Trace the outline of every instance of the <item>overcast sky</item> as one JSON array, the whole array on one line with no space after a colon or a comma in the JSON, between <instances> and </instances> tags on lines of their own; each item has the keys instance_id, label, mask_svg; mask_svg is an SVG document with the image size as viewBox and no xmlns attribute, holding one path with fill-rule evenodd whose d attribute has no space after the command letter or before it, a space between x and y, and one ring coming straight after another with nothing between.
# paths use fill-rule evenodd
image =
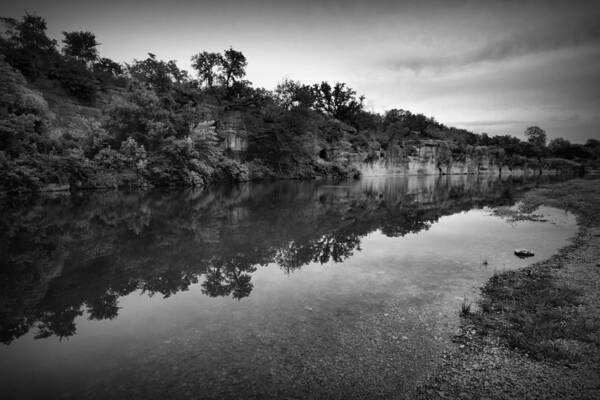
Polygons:
<instances>
[{"instance_id":1,"label":"overcast sky","mask_svg":"<svg viewBox=\"0 0 600 400\"><path fill-rule=\"evenodd\" d=\"M81 0L21 0L0 5L1 16L20 17L26 10L46 18L51 36L60 40L62 30L90 30L96 34L101 55L122 62L144 58L148 51L165 60L174 59L185 69L189 69L191 55L201 51L221 51L231 46L245 54L248 60L248 79L256 85L271 89L285 77L309 83L325 80L345 82L367 97L368 108L377 111L400 108L429 115L446 124L481 132L521 136L526 127L535 124L545 129L551 138L559 136L578 142L600 137L600 1L455 1L327 0L290 1L286 0L202 1L181 0L161 1L107 0L90 2Z\"/></svg>"}]
</instances>

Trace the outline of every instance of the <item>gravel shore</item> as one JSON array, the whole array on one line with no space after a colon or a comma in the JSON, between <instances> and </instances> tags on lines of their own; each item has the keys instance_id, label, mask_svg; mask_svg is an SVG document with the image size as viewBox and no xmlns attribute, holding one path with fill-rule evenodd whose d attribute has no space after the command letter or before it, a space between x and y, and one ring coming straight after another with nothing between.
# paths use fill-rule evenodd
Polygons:
<instances>
[{"instance_id":1,"label":"gravel shore","mask_svg":"<svg viewBox=\"0 0 600 400\"><path fill-rule=\"evenodd\" d=\"M531 209L541 204L565 209L577 214L581 230L571 244L549 259L521 270L502 273L491 279L484 288L476 310L463 314L460 334L455 339L459 350L443 356L440 366L428 376L417 390L417 398L424 399L600 399L600 180L575 180L557 184L544 186L526 194L523 200L523 207ZM534 287L537 292L531 293L520 289Z\"/></svg>"}]
</instances>

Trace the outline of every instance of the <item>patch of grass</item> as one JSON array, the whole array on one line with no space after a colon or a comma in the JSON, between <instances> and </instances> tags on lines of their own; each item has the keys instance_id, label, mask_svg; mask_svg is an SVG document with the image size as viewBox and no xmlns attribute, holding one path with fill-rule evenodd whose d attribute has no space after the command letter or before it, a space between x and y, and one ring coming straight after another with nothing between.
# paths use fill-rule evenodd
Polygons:
<instances>
[{"instance_id":1,"label":"patch of grass","mask_svg":"<svg viewBox=\"0 0 600 400\"><path fill-rule=\"evenodd\" d=\"M547 220L543 218L543 215L537 214L533 214L533 212L537 207L530 208L534 205L530 205L526 206L521 206L518 210L514 210L508 207L500 207L493 210L494 215L504 219L510 223L514 223L524 221L544 222Z\"/></svg>"},{"instance_id":2,"label":"patch of grass","mask_svg":"<svg viewBox=\"0 0 600 400\"><path fill-rule=\"evenodd\" d=\"M548 270L528 268L523 270L511 271L494 275L482 290L482 297L479 303L480 312L474 313L460 313L469 319L482 334L497 334L509 347L522 350L537 359L562 359L569 358L569 354L554 344L557 339L576 340L584 342L594 342L593 333L597 327L578 313L579 292L558 283Z\"/></svg>"},{"instance_id":3,"label":"patch of grass","mask_svg":"<svg viewBox=\"0 0 600 400\"><path fill-rule=\"evenodd\" d=\"M469 302L467 298L465 296L461 304L460 313L461 316L465 317L471 314L471 310L472 302Z\"/></svg>"},{"instance_id":4,"label":"patch of grass","mask_svg":"<svg viewBox=\"0 0 600 400\"><path fill-rule=\"evenodd\" d=\"M600 196L600 186L597 179L574 179L562 183L547 185L525 194L520 207L520 212L531 212L541 205L543 205L565 209L574 213L578 216L579 223L585 226L595 226L600 224L600 204L597 200Z\"/></svg>"}]
</instances>

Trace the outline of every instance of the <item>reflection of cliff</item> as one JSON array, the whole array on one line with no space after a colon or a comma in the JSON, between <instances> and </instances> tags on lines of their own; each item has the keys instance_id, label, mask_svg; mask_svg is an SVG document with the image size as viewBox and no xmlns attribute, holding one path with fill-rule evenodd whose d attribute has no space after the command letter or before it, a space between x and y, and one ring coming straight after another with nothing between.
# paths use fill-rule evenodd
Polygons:
<instances>
[{"instance_id":1,"label":"reflection of cliff","mask_svg":"<svg viewBox=\"0 0 600 400\"><path fill-rule=\"evenodd\" d=\"M210 296L231 296L240 299L249 295L252 289L251 276L258 266L275 263L288 272L312 262L342 261L359 249L361 237L377 229L390 236L398 236L426 229L441 216L480 206L510 204L514 190L522 186L518 181L479 180L476 176L430 177L409 179L366 180L335 186L312 183L282 183L266 185L245 185L233 188L202 192L190 191L175 193L95 193L88 195L33 200L26 205L6 200L1 210L0 269L0 339L7 343L37 326L39 338L50 335L67 336L75 333L74 319L86 312L91 319L115 318L118 314L117 299L136 290L168 296L188 288L190 284L201 282L204 293Z\"/></svg>"}]
</instances>

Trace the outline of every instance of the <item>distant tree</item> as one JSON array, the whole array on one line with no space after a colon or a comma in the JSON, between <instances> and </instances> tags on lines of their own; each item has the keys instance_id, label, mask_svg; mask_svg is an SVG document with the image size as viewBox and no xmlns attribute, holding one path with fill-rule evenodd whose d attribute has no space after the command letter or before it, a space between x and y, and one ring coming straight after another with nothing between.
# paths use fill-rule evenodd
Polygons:
<instances>
[{"instance_id":1,"label":"distant tree","mask_svg":"<svg viewBox=\"0 0 600 400\"><path fill-rule=\"evenodd\" d=\"M208 52L205 51L192 56L192 66L197 72L201 84L205 84L210 90L214 90L214 85L218 80L223 64L223 58L220 53Z\"/></svg>"},{"instance_id":2,"label":"distant tree","mask_svg":"<svg viewBox=\"0 0 600 400\"><path fill-rule=\"evenodd\" d=\"M201 84L205 85L218 100L219 97L215 89L217 84L225 89L226 97L230 99L247 97L248 89L251 83L243 79L246 73L245 69L247 65L247 61L244 55L240 52L230 48L222 53L204 52L196 54L192 58L192 67L198 72L198 76Z\"/></svg>"},{"instance_id":3,"label":"distant tree","mask_svg":"<svg viewBox=\"0 0 600 400\"><path fill-rule=\"evenodd\" d=\"M122 65L108 58L100 58L94 65L94 70L101 72L107 73L115 77L123 75L124 69Z\"/></svg>"},{"instance_id":4,"label":"distant tree","mask_svg":"<svg viewBox=\"0 0 600 400\"><path fill-rule=\"evenodd\" d=\"M594 155L595 158L599 161L600 161L600 141L596 139L588 139L583 147L584 147L589 150L590 153Z\"/></svg>"},{"instance_id":5,"label":"distant tree","mask_svg":"<svg viewBox=\"0 0 600 400\"><path fill-rule=\"evenodd\" d=\"M352 123L355 117L363 108L364 96L356 97L356 92L352 89L345 85L347 84L338 82L333 87L326 81L313 85L313 90L316 100L315 105L317 110L332 116L345 122Z\"/></svg>"},{"instance_id":6,"label":"distant tree","mask_svg":"<svg viewBox=\"0 0 600 400\"><path fill-rule=\"evenodd\" d=\"M385 112L383 120L384 126L388 126L396 123L405 121L406 118L411 115L410 111L399 109L392 109Z\"/></svg>"},{"instance_id":7,"label":"distant tree","mask_svg":"<svg viewBox=\"0 0 600 400\"><path fill-rule=\"evenodd\" d=\"M228 88L232 87L238 81L242 80L246 73L245 69L247 65L246 57L240 52L232 48L225 50L221 58L222 71L221 80L223 85Z\"/></svg>"},{"instance_id":8,"label":"distant tree","mask_svg":"<svg viewBox=\"0 0 600 400\"><path fill-rule=\"evenodd\" d=\"M93 72L96 77L102 84L105 87L110 84L122 87L126 85L125 69L122 65L110 59L106 58L101 58L96 62L94 63L92 68Z\"/></svg>"},{"instance_id":9,"label":"distant tree","mask_svg":"<svg viewBox=\"0 0 600 400\"><path fill-rule=\"evenodd\" d=\"M573 144L567 140L562 138L555 138L548 144L548 148L554 156L569 159L587 160L592 159L598 157L596 156L593 148L587 145Z\"/></svg>"},{"instance_id":10,"label":"distant tree","mask_svg":"<svg viewBox=\"0 0 600 400\"><path fill-rule=\"evenodd\" d=\"M98 57L98 52L96 48L99 44L96 40L95 36L92 32L86 31L73 31L71 32L63 32L64 37L63 41L64 45L62 52L67 56L73 57L81 61L88 63L95 61Z\"/></svg>"},{"instance_id":11,"label":"distant tree","mask_svg":"<svg viewBox=\"0 0 600 400\"><path fill-rule=\"evenodd\" d=\"M136 79L149 85L159 93L164 93L171 89L174 83L180 83L187 80L187 72L178 68L174 59L167 62L157 59L156 54L148 53L148 57L143 60L135 60L132 64L128 66L129 73Z\"/></svg>"},{"instance_id":12,"label":"distant tree","mask_svg":"<svg viewBox=\"0 0 600 400\"><path fill-rule=\"evenodd\" d=\"M489 134L485 132L481 134L479 139L479 143L484 146L489 146L493 144L493 139L488 135Z\"/></svg>"},{"instance_id":13,"label":"distant tree","mask_svg":"<svg viewBox=\"0 0 600 400\"><path fill-rule=\"evenodd\" d=\"M545 148L546 144L547 136L544 130L537 126L531 126L526 129L524 133L529 143L530 143L539 149Z\"/></svg>"},{"instance_id":14,"label":"distant tree","mask_svg":"<svg viewBox=\"0 0 600 400\"><path fill-rule=\"evenodd\" d=\"M179 69L179 68L176 63L175 60L169 60L166 64L166 68L168 73L172 79L173 80L177 83L179 84L184 82L188 80L189 78L187 71Z\"/></svg>"},{"instance_id":15,"label":"distant tree","mask_svg":"<svg viewBox=\"0 0 600 400\"><path fill-rule=\"evenodd\" d=\"M316 98L314 92L311 87L296 81L286 79L278 84L275 90L275 95L277 103L283 108L289 110L293 108L306 109L314 107Z\"/></svg>"},{"instance_id":16,"label":"distant tree","mask_svg":"<svg viewBox=\"0 0 600 400\"><path fill-rule=\"evenodd\" d=\"M0 39L0 51L6 56L6 61L14 67L18 69L27 77L32 78L36 78L50 70L58 55L56 48L56 41L48 38L45 32L47 28L46 21L41 17L29 14L25 14L20 21L12 18L1 18L6 27L5 34Z\"/></svg>"},{"instance_id":17,"label":"distant tree","mask_svg":"<svg viewBox=\"0 0 600 400\"><path fill-rule=\"evenodd\" d=\"M600 140L594 139L588 139L585 144L586 147L595 148L599 148L600 146Z\"/></svg>"},{"instance_id":18,"label":"distant tree","mask_svg":"<svg viewBox=\"0 0 600 400\"><path fill-rule=\"evenodd\" d=\"M559 153L565 149L568 149L571 145L571 143L567 140L563 138L555 138L548 143L548 149L553 153Z\"/></svg>"}]
</instances>

